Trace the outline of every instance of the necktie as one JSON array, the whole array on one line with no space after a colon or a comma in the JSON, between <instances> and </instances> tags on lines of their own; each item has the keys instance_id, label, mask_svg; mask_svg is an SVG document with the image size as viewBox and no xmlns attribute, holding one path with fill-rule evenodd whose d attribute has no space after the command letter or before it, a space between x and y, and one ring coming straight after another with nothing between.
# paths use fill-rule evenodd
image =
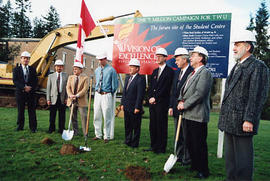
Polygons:
<instances>
[{"instance_id":1,"label":"necktie","mask_svg":"<svg viewBox=\"0 0 270 181\"><path fill-rule=\"evenodd\" d=\"M194 69L192 73L191 74L191 75L186 82L184 89L185 91L186 89L188 84L193 75L194 75L195 71Z\"/></svg>"},{"instance_id":2,"label":"necktie","mask_svg":"<svg viewBox=\"0 0 270 181\"><path fill-rule=\"evenodd\" d=\"M101 68L100 78L98 86L98 92L101 93L101 92L102 88L101 90L102 85L103 75L103 68Z\"/></svg>"},{"instance_id":3,"label":"necktie","mask_svg":"<svg viewBox=\"0 0 270 181\"><path fill-rule=\"evenodd\" d=\"M126 89L127 91L132 81L132 77L134 76L130 76L129 81L128 79L128 84Z\"/></svg>"},{"instance_id":4,"label":"necktie","mask_svg":"<svg viewBox=\"0 0 270 181\"><path fill-rule=\"evenodd\" d=\"M77 79L79 79L77 75L76 78L74 88L74 95L78 94L77 93L78 84L79 80Z\"/></svg>"},{"instance_id":5,"label":"necktie","mask_svg":"<svg viewBox=\"0 0 270 181\"><path fill-rule=\"evenodd\" d=\"M158 75L157 80L158 80L161 74L161 68L159 68L158 71Z\"/></svg>"},{"instance_id":6,"label":"necktie","mask_svg":"<svg viewBox=\"0 0 270 181\"><path fill-rule=\"evenodd\" d=\"M60 92L60 73L57 73L58 77L57 75L57 89L59 95Z\"/></svg>"},{"instance_id":7,"label":"necktie","mask_svg":"<svg viewBox=\"0 0 270 181\"><path fill-rule=\"evenodd\" d=\"M178 80L180 81L182 76L183 71L181 70L179 74Z\"/></svg>"},{"instance_id":8,"label":"necktie","mask_svg":"<svg viewBox=\"0 0 270 181\"><path fill-rule=\"evenodd\" d=\"M24 74L25 81L27 84L29 75L29 71L26 65L24 69L25 69L25 76Z\"/></svg>"},{"instance_id":9,"label":"necktie","mask_svg":"<svg viewBox=\"0 0 270 181\"><path fill-rule=\"evenodd\" d=\"M181 70L179 74L178 80L177 83L177 89L178 89L180 84L181 78L183 71Z\"/></svg>"}]
</instances>

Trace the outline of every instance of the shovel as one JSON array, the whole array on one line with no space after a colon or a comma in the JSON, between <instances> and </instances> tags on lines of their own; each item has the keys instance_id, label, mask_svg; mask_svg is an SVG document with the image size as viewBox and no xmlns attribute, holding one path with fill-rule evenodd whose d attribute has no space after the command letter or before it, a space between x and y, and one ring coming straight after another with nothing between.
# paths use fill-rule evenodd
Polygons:
<instances>
[{"instance_id":1,"label":"shovel","mask_svg":"<svg viewBox=\"0 0 270 181\"><path fill-rule=\"evenodd\" d=\"M70 127L72 119L73 113L74 103L72 103L70 116L69 121L68 130L64 130L62 134L62 138L67 141L72 139L74 134L74 130L70 130Z\"/></svg>"},{"instance_id":2,"label":"shovel","mask_svg":"<svg viewBox=\"0 0 270 181\"><path fill-rule=\"evenodd\" d=\"M174 149L174 154L171 154L166 162L164 166L164 170L167 174L169 172L176 162L178 158L176 153L176 149L179 135L180 133L180 129L182 118L182 114L180 114L179 117L177 126L177 130L176 135Z\"/></svg>"},{"instance_id":3,"label":"shovel","mask_svg":"<svg viewBox=\"0 0 270 181\"><path fill-rule=\"evenodd\" d=\"M91 101L92 89L93 77L91 77L90 84L89 100L88 107L87 121L86 124L85 139L85 146L80 146L79 150L80 149L82 151L91 151L91 148L89 147L87 147L87 142L88 132L89 122L91 110Z\"/></svg>"}]
</instances>

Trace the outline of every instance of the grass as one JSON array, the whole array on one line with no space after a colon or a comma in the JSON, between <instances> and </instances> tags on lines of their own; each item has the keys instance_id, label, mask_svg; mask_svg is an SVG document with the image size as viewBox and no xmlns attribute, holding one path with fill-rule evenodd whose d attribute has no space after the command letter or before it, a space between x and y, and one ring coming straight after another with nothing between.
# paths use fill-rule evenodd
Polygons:
<instances>
[{"instance_id":1,"label":"grass","mask_svg":"<svg viewBox=\"0 0 270 181\"><path fill-rule=\"evenodd\" d=\"M163 167L170 154L173 153L173 135L174 126L172 117L169 118L168 139L168 145L166 154L156 154L149 152L143 152L142 149L149 148L150 142L148 124L149 126L149 119L148 108L145 108L145 114L142 121L142 126L140 143L140 147L136 149L129 148L123 144L124 136L124 123L123 118L116 118L115 125L115 139L106 144L102 141L92 141L91 138L95 136L91 118L88 143L93 151L75 155L60 155L59 151L64 143L70 143L78 147L84 144L84 139L82 135L75 137L70 141L64 141L59 133L47 134L49 123L49 110L37 110L38 126L38 132L34 134L29 132L28 123L28 116L26 116L25 129L20 132L15 132L17 112L16 108L0 108L0 170L0 180L78 180L82 179L93 180L128 180L124 174L124 169L130 165L139 166L147 168L151 175L152 180L192 180L194 173L188 171L188 166L182 167L177 162L169 174L163 175ZM259 135L254 137L255 157L255 165L254 180L269 180L270 176L270 136L269 132L270 128L270 121L261 121ZM224 180L225 176L224 159L218 159L216 156L218 137L217 120L219 115L213 112L211 115L211 120L208 127L208 137L209 165L211 176L206 180ZM51 146L42 144L41 139L48 137L54 140L57 143ZM67 111L67 123L68 121L69 111Z\"/></svg>"}]
</instances>

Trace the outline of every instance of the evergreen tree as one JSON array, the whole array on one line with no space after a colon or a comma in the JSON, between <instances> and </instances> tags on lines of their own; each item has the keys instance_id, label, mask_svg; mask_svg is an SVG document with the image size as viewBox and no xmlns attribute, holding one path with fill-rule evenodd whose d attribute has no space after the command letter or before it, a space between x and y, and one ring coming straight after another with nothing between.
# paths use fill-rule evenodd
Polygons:
<instances>
[{"instance_id":1,"label":"evergreen tree","mask_svg":"<svg viewBox=\"0 0 270 181\"><path fill-rule=\"evenodd\" d=\"M256 14L255 21L255 27L254 24L254 19L251 15L250 24L247 28L247 29L251 30L255 30L256 34L256 44L255 49L253 53L257 58L264 61L269 68L270 68L270 54L269 43L270 37L267 32L269 28L269 14L265 1L262 1L260 6ZM265 103L263 111L261 115L262 119L270 119L270 92L269 90L269 95L266 103Z\"/></svg>"},{"instance_id":2,"label":"evergreen tree","mask_svg":"<svg viewBox=\"0 0 270 181\"><path fill-rule=\"evenodd\" d=\"M4 37L5 38L10 37L11 33L10 31L11 27L10 22L11 21L10 18L12 15L12 10L10 0L8 0L6 4L1 7L0 8L0 28L1 26L0 33L0 38Z\"/></svg>"},{"instance_id":3,"label":"evergreen tree","mask_svg":"<svg viewBox=\"0 0 270 181\"><path fill-rule=\"evenodd\" d=\"M15 0L16 10L16 12L14 12L12 22L12 33L13 37L23 38L27 38L31 37L32 32L32 28L30 19L26 16L26 14L31 12L31 4L30 0Z\"/></svg>"},{"instance_id":4,"label":"evergreen tree","mask_svg":"<svg viewBox=\"0 0 270 181\"><path fill-rule=\"evenodd\" d=\"M264 0L261 4L261 6L259 9L256 14L255 23L255 30L257 34L256 37L256 44L255 53L254 51L255 56L262 60L264 60L266 64L270 65L269 61L270 61L266 56L269 51L269 40L270 36L268 34L268 27L269 23L268 21L269 17L269 13L266 6L265 2Z\"/></svg>"},{"instance_id":5,"label":"evergreen tree","mask_svg":"<svg viewBox=\"0 0 270 181\"><path fill-rule=\"evenodd\" d=\"M45 26L45 22L41 19L35 18L33 22L34 24L33 33L33 37L38 38L43 38L46 34L47 30L46 32Z\"/></svg>"},{"instance_id":6,"label":"evergreen tree","mask_svg":"<svg viewBox=\"0 0 270 181\"><path fill-rule=\"evenodd\" d=\"M56 10L53 6L50 6L48 13L44 18L43 16L45 23L46 34L47 33L48 33L53 30L59 28L61 23L60 20L59 15Z\"/></svg>"}]
</instances>

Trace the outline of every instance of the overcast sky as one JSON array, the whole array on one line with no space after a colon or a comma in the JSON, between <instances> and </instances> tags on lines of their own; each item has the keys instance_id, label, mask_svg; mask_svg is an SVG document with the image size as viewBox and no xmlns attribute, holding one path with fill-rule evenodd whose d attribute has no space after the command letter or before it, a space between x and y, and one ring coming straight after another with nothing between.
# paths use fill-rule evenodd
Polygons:
<instances>
[{"instance_id":1,"label":"overcast sky","mask_svg":"<svg viewBox=\"0 0 270 181\"><path fill-rule=\"evenodd\" d=\"M139 9L143 16L160 16L179 15L198 14L221 13L232 13L232 30L239 28L245 28L249 23L251 12L254 16L260 6L261 0L113 0L84 0L92 16L95 20L111 16L116 16L134 12ZM62 25L79 23L81 0L31 0L32 8L31 18L37 17L41 17L41 15L47 15L50 5L53 5L56 9L60 16L61 22ZM108 40L99 40L88 42L86 46L87 52L94 54L96 54L101 51L101 47L105 46L109 54L111 53L112 38ZM267 7L270 7L269 0L267 2ZM8 0L1 0L5 3ZM10 1L14 3L14 0Z\"/></svg>"}]
</instances>

